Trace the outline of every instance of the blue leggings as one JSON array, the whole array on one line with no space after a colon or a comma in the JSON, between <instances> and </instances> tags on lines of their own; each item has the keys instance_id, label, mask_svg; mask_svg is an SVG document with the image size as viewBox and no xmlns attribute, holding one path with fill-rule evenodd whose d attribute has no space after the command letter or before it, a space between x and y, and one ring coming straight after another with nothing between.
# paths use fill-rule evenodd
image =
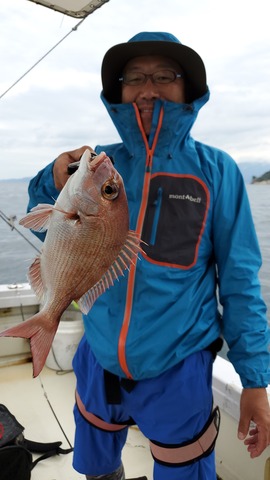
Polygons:
<instances>
[{"instance_id":1,"label":"blue leggings","mask_svg":"<svg viewBox=\"0 0 270 480\"><path fill-rule=\"evenodd\" d=\"M92 353L87 342L83 339L74 358L74 369L77 379L77 389L80 397L87 411L92 413L109 423L124 423L132 418L146 438L166 444L179 444L191 440L201 431L208 419L212 408L212 354L208 351L203 351L193 354L172 368L155 378L138 381L131 393L121 387L121 404L113 405L107 403L104 387L104 372ZM75 469L82 474L96 476L111 473L121 466L121 453L126 441L128 428L114 433L101 430L93 426L85 420L75 405L74 412L76 427L73 464ZM188 466L167 466L154 462L154 480L216 480L214 452Z\"/></svg>"}]
</instances>

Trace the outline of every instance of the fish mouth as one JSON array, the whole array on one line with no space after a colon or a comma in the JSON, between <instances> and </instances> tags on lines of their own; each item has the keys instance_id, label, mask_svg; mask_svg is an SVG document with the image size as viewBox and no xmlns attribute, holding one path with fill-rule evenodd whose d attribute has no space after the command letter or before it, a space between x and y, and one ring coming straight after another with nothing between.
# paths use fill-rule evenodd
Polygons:
<instances>
[{"instance_id":1,"label":"fish mouth","mask_svg":"<svg viewBox=\"0 0 270 480\"><path fill-rule=\"evenodd\" d=\"M109 158L105 153L106 152L102 152L99 154L92 153L89 160L89 165L92 171L95 172L102 163L107 159L111 165L111 161Z\"/></svg>"}]
</instances>

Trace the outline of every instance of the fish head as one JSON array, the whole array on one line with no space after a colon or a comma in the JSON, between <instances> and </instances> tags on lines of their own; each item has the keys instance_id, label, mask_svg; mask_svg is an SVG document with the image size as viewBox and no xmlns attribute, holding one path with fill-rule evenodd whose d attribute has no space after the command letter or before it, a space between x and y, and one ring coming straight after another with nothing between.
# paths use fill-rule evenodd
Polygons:
<instances>
[{"instance_id":1,"label":"fish head","mask_svg":"<svg viewBox=\"0 0 270 480\"><path fill-rule=\"evenodd\" d=\"M127 200L122 177L113 165L109 157L103 152L93 157L90 151L86 150L82 156L78 170L72 176L69 180L69 191L73 198L72 204L80 214L80 216L98 216L119 215L128 222L128 209Z\"/></svg>"}]
</instances>

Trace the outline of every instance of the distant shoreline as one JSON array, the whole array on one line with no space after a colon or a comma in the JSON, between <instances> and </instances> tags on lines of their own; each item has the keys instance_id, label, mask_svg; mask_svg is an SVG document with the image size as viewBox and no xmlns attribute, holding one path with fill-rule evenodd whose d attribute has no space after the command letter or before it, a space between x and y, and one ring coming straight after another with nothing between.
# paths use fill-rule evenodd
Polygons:
<instances>
[{"instance_id":1,"label":"distant shoreline","mask_svg":"<svg viewBox=\"0 0 270 480\"><path fill-rule=\"evenodd\" d=\"M30 181L32 177L25 177L21 178L14 178L4 179L0 179L0 182L28 182Z\"/></svg>"},{"instance_id":2,"label":"distant shoreline","mask_svg":"<svg viewBox=\"0 0 270 480\"><path fill-rule=\"evenodd\" d=\"M260 181L253 181L252 180L251 185L270 185L270 180L264 180Z\"/></svg>"},{"instance_id":3,"label":"distant shoreline","mask_svg":"<svg viewBox=\"0 0 270 480\"><path fill-rule=\"evenodd\" d=\"M270 183L270 171L267 171L262 175L258 177L257 176L253 176L251 184L256 184L269 185Z\"/></svg>"}]
</instances>

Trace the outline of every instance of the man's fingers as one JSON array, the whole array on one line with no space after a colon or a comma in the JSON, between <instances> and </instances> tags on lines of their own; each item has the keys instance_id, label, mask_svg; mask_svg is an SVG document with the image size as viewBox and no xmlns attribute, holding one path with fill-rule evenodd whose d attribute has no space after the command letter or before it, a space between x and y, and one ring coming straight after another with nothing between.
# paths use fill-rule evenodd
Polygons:
<instances>
[{"instance_id":1,"label":"man's fingers","mask_svg":"<svg viewBox=\"0 0 270 480\"><path fill-rule=\"evenodd\" d=\"M68 165L74 162L79 161L86 149L88 149L93 152L92 148L86 145L74 150L60 154L57 158L54 164L53 172L54 178L54 182L56 187L59 191L63 188L69 177L68 170Z\"/></svg>"},{"instance_id":2,"label":"man's fingers","mask_svg":"<svg viewBox=\"0 0 270 480\"><path fill-rule=\"evenodd\" d=\"M251 458L255 458L259 456L264 450L267 447L268 443L267 431L263 429L259 429L256 427L252 429L251 429L249 433L250 435L249 437L245 439L244 444L248 447L247 449L250 454Z\"/></svg>"},{"instance_id":3,"label":"man's fingers","mask_svg":"<svg viewBox=\"0 0 270 480\"><path fill-rule=\"evenodd\" d=\"M250 425L250 421L248 421L242 418L240 418L238 429L238 437L240 440L244 440L248 434Z\"/></svg>"}]
</instances>

